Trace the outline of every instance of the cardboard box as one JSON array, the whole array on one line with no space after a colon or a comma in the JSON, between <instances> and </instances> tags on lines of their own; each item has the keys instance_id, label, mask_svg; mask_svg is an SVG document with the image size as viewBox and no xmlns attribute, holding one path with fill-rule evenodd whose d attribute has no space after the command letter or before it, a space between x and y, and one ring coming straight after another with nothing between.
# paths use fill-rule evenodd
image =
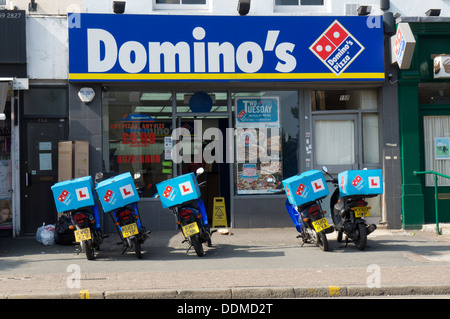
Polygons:
<instances>
[{"instance_id":1,"label":"cardboard box","mask_svg":"<svg viewBox=\"0 0 450 319\"><path fill-rule=\"evenodd\" d=\"M85 176L89 176L89 141L60 141L58 147L58 182L68 180Z\"/></svg>"},{"instance_id":2,"label":"cardboard box","mask_svg":"<svg viewBox=\"0 0 450 319\"><path fill-rule=\"evenodd\" d=\"M343 197L355 195L375 195L383 193L383 188L382 171L380 168L375 170L351 170L343 172L338 174L338 178L340 194Z\"/></svg>"},{"instance_id":3,"label":"cardboard box","mask_svg":"<svg viewBox=\"0 0 450 319\"><path fill-rule=\"evenodd\" d=\"M73 155L72 146L72 141L63 141L58 143L58 182L64 181L71 180L73 176L72 171L72 153Z\"/></svg>"},{"instance_id":4,"label":"cardboard box","mask_svg":"<svg viewBox=\"0 0 450 319\"><path fill-rule=\"evenodd\" d=\"M74 151L73 158L73 177L76 178L89 175L89 141L74 141L73 146Z\"/></svg>"},{"instance_id":5,"label":"cardboard box","mask_svg":"<svg viewBox=\"0 0 450 319\"><path fill-rule=\"evenodd\" d=\"M98 183L95 189L98 196L104 212L108 212L119 208L132 203L138 202L140 199L135 186L134 181L130 173L127 172L108 179Z\"/></svg>"},{"instance_id":6,"label":"cardboard box","mask_svg":"<svg viewBox=\"0 0 450 319\"><path fill-rule=\"evenodd\" d=\"M91 176L87 176L75 179L56 183L51 188L56 206L57 212L60 213L84 207L93 206L95 203L95 198L94 187L93 182Z\"/></svg>"},{"instance_id":7,"label":"cardboard box","mask_svg":"<svg viewBox=\"0 0 450 319\"><path fill-rule=\"evenodd\" d=\"M282 181L284 187L289 201L292 205L300 206L309 202L328 196L329 192L328 188L326 184L324 176L322 172L318 170L311 170L295 176L289 178Z\"/></svg>"},{"instance_id":8,"label":"cardboard box","mask_svg":"<svg viewBox=\"0 0 450 319\"><path fill-rule=\"evenodd\" d=\"M165 181L160 183L156 184L156 186L163 208L167 208L193 200L199 198L201 195L197 181L194 173L189 173Z\"/></svg>"}]
</instances>

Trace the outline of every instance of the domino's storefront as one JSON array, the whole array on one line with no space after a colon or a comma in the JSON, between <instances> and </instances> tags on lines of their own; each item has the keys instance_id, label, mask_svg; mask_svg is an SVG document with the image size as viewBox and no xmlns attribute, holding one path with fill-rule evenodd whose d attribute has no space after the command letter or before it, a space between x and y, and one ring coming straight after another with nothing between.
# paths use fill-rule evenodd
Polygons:
<instances>
[{"instance_id":1,"label":"domino's storefront","mask_svg":"<svg viewBox=\"0 0 450 319\"><path fill-rule=\"evenodd\" d=\"M348 169L384 169L391 164L384 160L385 149L386 129L395 131L396 107L395 90L385 82L385 38L382 17L232 16L72 14L68 16L69 34L69 85L70 139L87 139L90 144L90 174L102 170L106 176L129 172L133 175L141 197L140 206L147 228L151 230L173 229L175 225L172 215L153 197L156 183L204 167L205 173L199 177L199 182L206 181L200 188L211 224L216 213L226 214L227 227L270 227L293 226L284 207L286 197L278 193L282 180L301 172L327 165L333 175ZM384 205L386 198L378 197L372 204L375 222L388 221L390 216ZM92 100L81 102L79 92L91 92ZM223 199L224 207L217 208ZM390 226L395 226L396 216Z\"/></svg>"}]
</instances>

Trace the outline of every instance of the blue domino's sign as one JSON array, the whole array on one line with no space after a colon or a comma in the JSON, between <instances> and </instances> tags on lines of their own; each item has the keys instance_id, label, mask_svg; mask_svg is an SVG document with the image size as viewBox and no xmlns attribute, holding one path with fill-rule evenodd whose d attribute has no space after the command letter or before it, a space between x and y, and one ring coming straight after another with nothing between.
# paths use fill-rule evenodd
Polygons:
<instances>
[{"instance_id":1,"label":"blue domino's sign","mask_svg":"<svg viewBox=\"0 0 450 319\"><path fill-rule=\"evenodd\" d=\"M357 16L333 17L329 16L210 16L81 14L74 13L68 15L69 51L69 81L384 81L384 60L382 18L378 16L361 17Z\"/></svg>"}]
</instances>

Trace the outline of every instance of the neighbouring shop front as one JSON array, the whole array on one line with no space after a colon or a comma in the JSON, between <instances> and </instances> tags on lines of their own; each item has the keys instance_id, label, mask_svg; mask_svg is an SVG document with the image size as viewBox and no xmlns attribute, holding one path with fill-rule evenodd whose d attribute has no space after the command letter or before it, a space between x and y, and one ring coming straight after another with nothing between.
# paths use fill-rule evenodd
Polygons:
<instances>
[{"instance_id":1,"label":"neighbouring shop front","mask_svg":"<svg viewBox=\"0 0 450 319\"><path fill-rule=\"evenodd\" d=\"M0 43L1 47L0 54L0 237L9 237L17 235L20 230L21 217L20 212L20 191L15 192L20 186L19 153L18 112L18 108L20 101L20 91L28 88L26 46L26 33L25 28L26 24L25 11L19 10L2 10L0 13Z\"/></svg>"},{"instance_id":2,"label":"neighbouring shop front","mask_svg":"<svg viewBox=\"0 0 450 319\"><path fill-rule=\"evenodd\" d=\"M174 229L174 221L169 211L163 209L158 199L153 198L157 182L204 167L206 173L199 177L199 182L206 181L202 191L209 218L213 219L215 199L225 199L228 227L269 227L292 226L284 206L286 197L278 193L283 179L310 169L319 169L326 164L333 175L347 169L384 168L383 116L392 108L396 108L396 101L386 103L385 88L384 36L381 17L314 17L274 16L270 17L77 14L69 18L69 68L69 140L87 139L90 143L90 174L102 170L106 176L129 172L134 176L141 196L140 206L149 229ZM377 222L383 220L383 198L373 200L373 216ZM87 89L96 94L91 102L80 102L79 92Z\"/></svg>"},{"instance_id":3,"label":"neighbouring shop front","mask_svg":"<svg viewBox=\"0 0 450 319\"><path fill-rule=\"evenodd\" d=\"M434 174L417 174L417 172L436 172L450 177L450 157L449 152L450 126L450 21L447 17L426 17L422 18L403 18L400 24L406 31L410 30L415 44L410 66L399 70L399 108L402 160L402 178L403 228L421 228L423 224L432 224L436 223L435 188ZM438 222L450 222L450 179L438 176L437 180L438 216Z\"/></svg>"}]
</instances>

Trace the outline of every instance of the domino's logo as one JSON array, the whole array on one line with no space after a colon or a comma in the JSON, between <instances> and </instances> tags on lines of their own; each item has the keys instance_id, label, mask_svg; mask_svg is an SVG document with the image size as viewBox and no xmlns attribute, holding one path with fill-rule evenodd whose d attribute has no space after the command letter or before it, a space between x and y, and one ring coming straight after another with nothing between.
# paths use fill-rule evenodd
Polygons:
<instances>
[{"instance_id":1,"label":"domino's logo","mask_svg":"<svg viewBox=\"0 0 450 319\"><path fill-rule=\"evenodd\" d=\"M107 190L104 197L103 196L103 201L107 202L109 203L113 195L113 191L111 190Z\"/></svg>"},{"instance_id":2,"label":"domino's logo","mask_svg":"<svg viewBox=\"0 0 450 319\"><path fill-rule=\"evenodd\" d=\"M361 44L357 39L336 20L319 36L319 37L309 48L335 75L339 76L358 56L365 48Z\"/></svg>"}]
</instances>

